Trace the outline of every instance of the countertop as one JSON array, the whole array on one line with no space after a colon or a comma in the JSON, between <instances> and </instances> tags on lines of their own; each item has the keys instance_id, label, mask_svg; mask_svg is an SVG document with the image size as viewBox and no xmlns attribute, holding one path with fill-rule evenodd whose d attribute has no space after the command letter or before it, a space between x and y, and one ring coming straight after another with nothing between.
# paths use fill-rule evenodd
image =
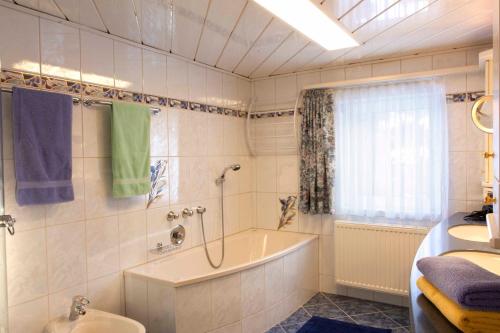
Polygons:
<instances>
[{"instance_id":1,"label":"countertop","mask_svg":"<svg viewBox=\"0 0 500 333\"><path fill-rule=\"evenodd\" d=\"M491 248L488 243L474 242L455 238L448 234L448 229L456 225L473 224L485 225L475 222L466 221L462 218L468 213L456 213L447 219L434 226L425 238L417 251L412 268L410 280L410 312L411 328L413 333L457 333L462 332L450 323L419 290L416 285L417 279L422 275L416 266L416 262L421 258L431 256L435 256L454 251L467 250L496 253L500 254L500 250Z\"/></svg>"}]
</instances>

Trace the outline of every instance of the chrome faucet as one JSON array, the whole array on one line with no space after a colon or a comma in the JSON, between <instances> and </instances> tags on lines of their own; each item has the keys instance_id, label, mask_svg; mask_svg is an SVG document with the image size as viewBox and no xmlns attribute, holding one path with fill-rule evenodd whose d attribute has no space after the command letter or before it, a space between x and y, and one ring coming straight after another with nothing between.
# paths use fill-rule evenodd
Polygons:
<instances>
[{"instance_id":1,"label":"chrome faucet","mask_svg":"<svg viewBox=\"0 0 500 333\"><path fill-rule=\"evenodd\" d=\"M86 314L86 309L89 304L90 304L90 300L87 297L83 296L74 296L72 302L72 304L70 310L69 321L73 321Z\"/></svg>"}]
</instances>

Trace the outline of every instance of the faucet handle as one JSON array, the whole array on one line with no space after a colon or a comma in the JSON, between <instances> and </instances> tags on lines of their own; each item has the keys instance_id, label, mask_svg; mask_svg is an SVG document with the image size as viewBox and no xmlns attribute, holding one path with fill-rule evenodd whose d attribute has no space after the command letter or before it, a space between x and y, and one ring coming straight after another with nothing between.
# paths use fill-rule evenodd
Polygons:
<instances>
[{"instance_id":1,"label":"faucet handle","mask_svg":"<svg viewBox=\"0 0 500 333\"><path fill-rule=\"evenodd\" d=\"M179 214L176 213L172 211L169 211L166 218L168 222L169 221L170 222L179 218Z\"/></svg>"},{"instance_id":2,"label":"faucet handle","mask_svg":"<svg viewBox=\"0 0 500 333\"><path fill-rule=\"evenodd\" d=\"M73 303L76 303L83 306L86 306L90 304L90 299L84 296L78 295L73 297Z\"/></svg>"},{"instance_id":3,"label":"faucet handle","mask_svg":"<svg viewBox=\"0 0 500 333\"><path fill-rule=\"evenodd\" d=\"M194 212L193 213L193 209L188 208L184 208L182 212L182 217L185 218L193 216Z\"/></svg>"}]
</instances>

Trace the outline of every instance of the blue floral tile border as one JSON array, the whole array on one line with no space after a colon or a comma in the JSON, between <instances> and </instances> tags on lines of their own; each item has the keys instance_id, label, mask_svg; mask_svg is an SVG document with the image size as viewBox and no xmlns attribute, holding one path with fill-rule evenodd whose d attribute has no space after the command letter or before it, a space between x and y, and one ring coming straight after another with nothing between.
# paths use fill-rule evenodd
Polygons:
<instances>
[{"instance_id":1,"label":"blue floral tile border","mask_svg":"<svg viewBox=\"0 0 500 333\"><path fill-rule=\"evenodd\" d=\"M75 95L80 95L84 99L88 98L105 99L113 99L139 103L143 103L155 106L160 106L173 107L188 110L222 115L243 118L247 117L248 112L244 110L238 110L184 100L160 96L138 93L115 88L85 83L78 81L49 76L9 70L2 70L0 73L0 86L5 87L20 86L60 92Z\"/></svg>"},{"instance_id":2,"label":"blue floral tile border","mask_svg":"<svg viewBox=\"0 0 500 333\"><path fill-rule=\"evenodd\" d=\"M155 106L168 106L188 110L244 118L248 115L248 111L227 108L161 96L152 95L133 92L115 88L85 83L78 81L49 76L9 70L2 70L0 73L0 85L8 87L15 86L22 86L66 93L74 95L82 95L83 98L89 98L114 99L133 102L149 104ZM447 94L446 99L447 104L465 102L473 102L484 95L485 91L476 91L474 92L466 92ZM251 114L250 118L255 119L294 116L294 111L292 110ZM302 113L299 107L298 112Z\"/></svg>"}]
</instances>

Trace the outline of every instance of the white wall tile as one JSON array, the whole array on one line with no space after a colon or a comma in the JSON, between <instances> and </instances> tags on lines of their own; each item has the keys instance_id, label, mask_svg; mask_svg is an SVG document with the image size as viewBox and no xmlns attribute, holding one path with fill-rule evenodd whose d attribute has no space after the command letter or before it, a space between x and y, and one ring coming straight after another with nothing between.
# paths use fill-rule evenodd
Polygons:
<instances>
[{"instance_id":1,"label":"white wall tile","mask_svg":"<svg viewBox=\"0 0 500 333\"><path fill-rule=\"evenodd\" d=\"M284 296L284 271L283 258L275 260L265 264L265 296L266 300L265 302L267 308L279 302Z\"/></svg>"},{"instance_id":2,"label":"white wall tile","mask_svg":"<svg viewBox=\"0 0 500 333\"><path fill-rule=\"evenodd\" d=\"M402 73L406 73L424 71L432 70L433 66L432 60L432 56L422 56L424 57L419 57L403 59L401 61L401 71Z\"/></svg>"},{"instance_id":3,"label":"white wall tile","mask_svg":"<svg viewBox=\"0 0 500 333\"><path fill-rule=\"evenodd\" d=\"M313 72L309 73L299 74L297 76L297 87L299 91L303 88L308 85L315 84L317 84L321 82L320 73L318 72Z\"/></svg>"},{"instance_id":4,"label":"white wall tile","mask_svg":"<svg viewBox=\"0 0 500 333\"><path fill-rule=\"evenodd\" d=\"M147 261L147 226L146 213L143 209L135 212L123 214L118 217L119 226L120 254L120 269L126 269L138 265Z\"/></svg>"},{"instance_id":5,"label":"white wall tile","mask_svg":"<svg viewBox=\"0 0 500 333\"><path fill-rule=\"evenodd\" d=\"M277 177L276 179L277 171L277 161L275 156L258 156L256 159L257 188L257 192L277 192Z\"/></svg>"},{"instance_id":6,"label":"white wall tile","mask_svg":"<svg viewBox=\"0 0 500 333\"><path fill-rule=\"evenodd\" d=\"M275 104L275 79L265 79L263 80L258 80L253 83L253 95L255 99L256 105L257 110L268 110L274 108Z\"/></svg>"},{"instance_id":7,"label":"white wall tile","mask_svg":"<svg viewBox=\"0 0 500 333\"><path fill-rule=\"evenodd\" d=\"M238 79L234 76L227 74L223 74L223 101L225 107L232 108L239 108L238 101Z\"/></svg>"},{"instance_id":8,"label":"white wall tile","mask_svg":"<svg viewBox=\"0 0 500 333\"><path fill-rule=\"evenodd\" d=\"M450 200L466 200L466 196L467 186L466 182L467 170L466 166L467 156L465 152L449 152L449 177L450 181L449 188L449 196Z\"/></svg>"},{"instance_id":9,"label":"white wall tile","mask_svg":"<svg viewBox=\"0 0 500 333\"><path fill-rule=\"evenodd\" d=\"M376 63L372 65L372 75L375 76L381 76L399 74L401 71L401 63L398 59L397 61L384 62L380 63Z\"/></svg>"},{"instance_id":10,"label":"white wall tile","mask_svg":"<svg viewBox=\"0 0 500 333\"><path fill-rule=\"evenodd\" d=\"M80 31L81 43L81 71L82 81L101 85L114 86L114 74L113 70L114 66L113 45L113 40L109 38L103 37L83 30Z\"/></svg>"},{"instance_id":11,"label":"white wall tile","mask_svg":"<svg viewBox=\"0 0 500 333\"><path fill-rule=\"evenodd\" d=\"M298 183L299 175L298 164L298 160L297 156L293 155L287 155L283 156L277 156L277 172L278 182L277 186L278 192L282 192L298 193Z\"/></svg>"},{"instance_id":12,"label":"white wall tile","mask_svg":"<svg viewBox=\"0 0 500 333\"><path fill-rule=\"evenodd\" d=\"M222 73L218 71L207 69L206 88L207 104L211 105L222 106L223 104L223 97L222 88L223 84Z\"/></svg>"},{"instance_id":13,"label":"white wall tile","mask_svg":"<svg viewBox=\"0 0 500 333\"><path fill-rule=\"evenodd\" d=\"M85 180L85 206L86 218L93 218L113 215L117 213L118 209L118 202L111 197L112 189L112 184L111 163L110 159L104 158L87 158L84 160Z\"/></svg>"},{"instance_id":14,"label":"white wall tile","mask_svg":"<svg viewBox=\"0 0 500 333\"><path fill-rule=\"evenodd\" d=\"M182 287L176 289L176 332L183 333L201 333L206 331L207 327L211 327L212 318L211 314L212 308L211 302L210 281L208 281Z\"/></svg>"},{"instance_id":15,"label":"white wall tile","mask_svg":"<svg viewBox=\"0 0 500 333\"><path fill-rule=\"evenodd\" d=\"M122 314L121 296L122 290L122 274L113 274L96 279L88 281L88 295L92 302L90 306L92 308L116 314Z\"/></svg>"},{"instance_id":16,"label":"white wall tile","mask_svg":"<svg viewBox=\"0 0 500 333\"><path fill-rule=\"evenodd\" d=\"M212 327L217 328L222 327L235 322L239 320L241 316L241 292L240 273L236 273L231 275L212 280L211 285L212 311Z\"/></svg>"},{"instance_id":17,"label":"white wall tile","mask_svg":"<svg viewBox=\"0 0 500 333\"><path fill-rule=\"evenodd\" d=\"M372 65L368 64L366 65L359 65L345 68L346 81L347 80L351 80L356 79L367 78L372 76Z\"/></svg>"},{"instance_id":18,"label":"white wall tile","mask_svg":"<svg viewBox=\"0 0 500 333\"><path fill-rule=\"evenodd\" d=\"M84 283L86 279L86 260L85 237L85 222L77 222L75 223L60 225L47 228L47 248L48 274L49 292L52 293Z\"/></svg>"},{"instance_id":19,"label":"white wall tile","mask_svg":"<svg viewBox=\"0 0 500 333\"><path fill-rule=\"evenodd\" d=\"M46 245L45 234L43 230L36 230L21 232L17 231L15 237L7 237L6 242L6 260L8 288L8 303L10 307L46 295L48 291L47 268Z\"/></svg>"},{"instance_id":20,"label":"white wall tile","mask_svg":"<svg viewBox=\"0 0 500 333\"><path fill-rule=\"evenodd\" d=\"M39 26L39 18L3 7L0 13L0 51L1 67L4 68L24 71L36 73L40 73ZM12 29L12 27L22 27L22 29Z\"/></svg>"},{"instance_id":21,"label":"white wall tile","mask_svg":"<svg viewBox=\"0 0 500 333\"><path fill-rule=\"evenodd\" d=\"M275 81L276 94L275 99L276 109L291 107L295 106L295 102L297 95L297 78L294 74L290 76L288 76L277 78Z\"/></svg>"},{"instance_id":22,"label":"white wall tile","mask_svg":"<svg viewBox=\"0 0 500 333\"><path fill-rule=\"evenodd\" d=\"M206 71L205 67L200 66L191 63L188 68L189 78L188 80L189 84L189 101L197 102L205 104L207 100L206 98L207 94L207 87L206 83L207 79Z\"/></svg>"},{"instance_id":23,"label":"white wall tile","mask_svg":"<svg viewBox=\"0 0 500 333\"><path fill-rule=\"evenodd\" d=\"M81 80L80 69L80 39L78 29L43 19L40 19L41 71L44 74L76 80Z\"/></svg>"},{"instance_id":24,"label":"white wall tile","mask_svg":"<svg viewBox=\"0 0 500 333\"><path fill-rule=\"evenodd\" d=\"M244 318L264 310L265 306L265 269L264 264L251 269L242 271L241 276L241 316Z\"/></svg>"},{"instance_id":25,"label":"white wall tile","mask_svg":"<svg viewBox=\"0 0 500 333\"><path fill-rule=\"evenodd\" d=\"M277 199L275 193L257 193L257 208L258 206L257 215L257 227L260 228L276 230L278 226L278 218L276 214L277 210Z\"/></svg>"},{"instance_id":26,"label":"white wall tile","mask_svg":"<svg viewBox=\"0 0 500 333\"><path fill-rule=\"evenodd\" d=\"M343 68L341 69L334 69L325 71L321 71L320 74L321 81L322 83L327 82L340 81L345 80L345 72Z\"/></svg>"},{"instance_id":27,"label":"white wall tile","mask_svg":"<svg viewBox=\"0 0 500 333\"><path fill-rule=\"evenodd\" d=\"M143 49L142 51L143 71L143 92L147 94L151 94L159 96L167 96L167 58L165 55L151 51Z\"/></svg>"},{"instance_id":28,"label":"white wall tile","mask_svg":"<svg viewBox=\"0 0 500 333\"><path fill-rule=\"evenodd\" d=\"M169 97L178 99L187 100L189 95L188 67L188 63L184 61L174 57L167 57L167 89Z\"/></svg>"},{"instance_id":29,"label":"white wall tile","mask_svg":"<svg viewBox=\"0 0 500 333\"><path fill-rule=\"evenodd\" d=\"M114 41L114 69L115 87L136 92L143 92L142 56L142 53L140 48L123 43Z\"/></svg>"},{"instance_id":30,"label":"white wall tile","mask_svg":"<svg viewBox=\"0 0 500 333\"><path fill-rule=\"evenodd\" d=\"M467 62L466 57L466 51L458 51L454 52L436 55L433 56L433 69L453 67L465 66Z\"/></svg>"},{"instance_id":31,"label":"white wall tile","mask_svg":"<svg viewBox=\"0 0 500 333\"><path fill-rule=\"evenodd\" d=\"M467 126L467 121L472 122L469 117L467 117L467 103L452 103L447 105L448 127L448 142L450 151L466 151L467 143L468 139L466 134Z\"/></svg>"},{"instance_id":32,"label":"white wall tile","mask_svg":"<svg viewBox=\"0 0 500 333\"><path fill-rule=\"evenodd\" d=\"M119 270L119 235L118 218L114 216L87 221L86 228L87 258L88 276L89 280L101 277Z\"/></svg>"},{"instance_id":33,"label":"white wall tile","mask_svg":"<svg viewBox=\"0 0 500 333\"><path fill-rule=\"evenodd\" d=\"M15 306L9 308L9 333L42 332L48 320L48 302L47 297L42 297L35 300Z\"/></svg>"}]
</instances>

